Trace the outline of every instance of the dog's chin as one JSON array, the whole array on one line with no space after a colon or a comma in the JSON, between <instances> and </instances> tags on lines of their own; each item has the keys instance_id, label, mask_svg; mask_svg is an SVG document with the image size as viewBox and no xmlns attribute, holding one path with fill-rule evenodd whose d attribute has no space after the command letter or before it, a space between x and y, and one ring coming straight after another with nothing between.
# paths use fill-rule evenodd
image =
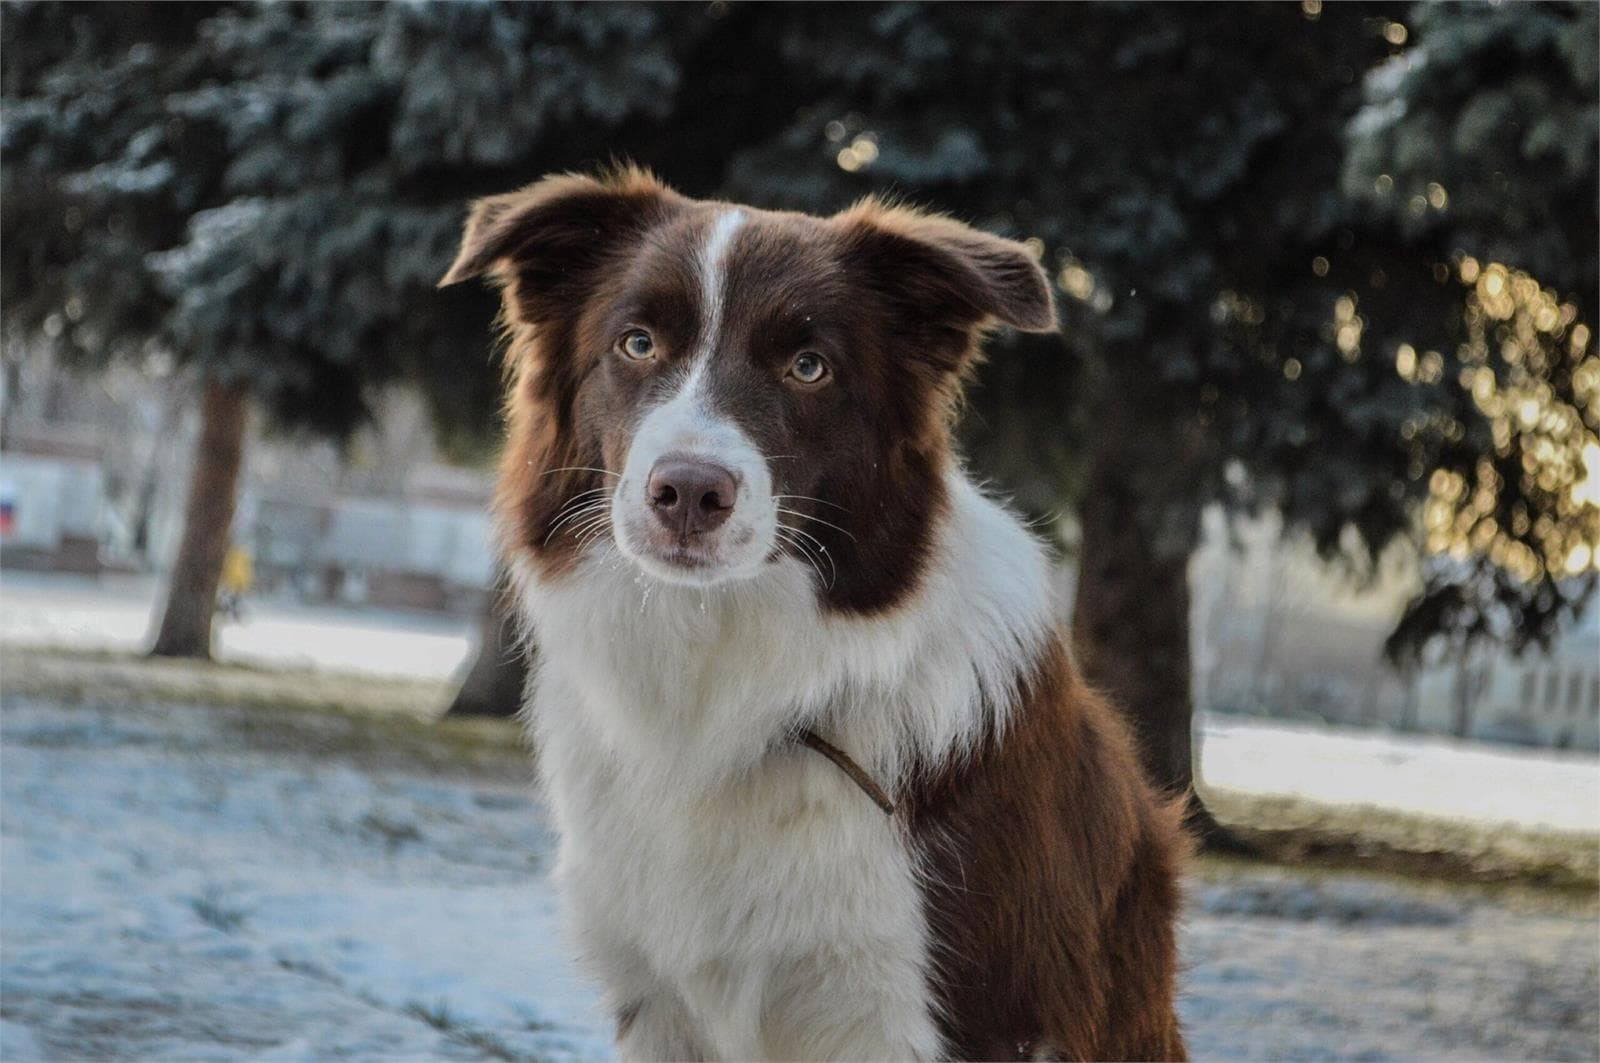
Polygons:
<instances>
[{"instance_id":1,"label":"dog's chin","mask_svg":"<svg viewBox=\"0 0 1600 1063\"><path fill-rule=\"evenodd\" d=\"M670 584L703 588L745 580L757 575L762 569L758 555L753 562L748 558L731 556L720 544L683 544L653 541L649 538L619 534L614 537L619 552L646 576Z\"/></svg>"}]
</instances>

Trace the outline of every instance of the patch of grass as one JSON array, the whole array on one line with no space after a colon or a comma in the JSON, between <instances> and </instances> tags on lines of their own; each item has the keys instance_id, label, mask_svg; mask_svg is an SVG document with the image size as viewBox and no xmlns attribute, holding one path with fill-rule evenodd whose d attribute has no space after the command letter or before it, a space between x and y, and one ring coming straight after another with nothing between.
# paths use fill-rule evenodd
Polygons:
<instances>
[{"instance_id":1,"label":"patch of grass","mask_svg":"<svg viewBox=\"0 0 1600 1063\"><path fill-rule=\"evenodd\" d=\"M1248 795L1221 789L1207 789L1204 799L1217 820L1256 853L1257 859L1293 867L1374 872L1484 886L1528 888L1563 893L1585 902L1600 898L1600 835L1544 830L1508 824L1479 823L1424 816L1369 806L1334 806L1287 796Z\"/></svg>"},{"instance_id":2,"label":"patch of grass","mask_svg":"<svg viewBox=\"0 0 1600 1063\"><path fill-rule=\"evenodd\" d=\"M487 1032L481 1031L464 1031L453 1035L453 1039L477 1049L487 1057L500 1060L515 1061L526 1058L515 1054L502 1040Z\"/></svg>"},{"instance_id":3,"label":"patch of grass","mask_svg":"<svg viewBox=\"0 0 1600 1063\"><path fill-rule=\"evenodd\" d=\"M370 771L398 767L524 783L531 779L531 764L519 724L506 720L440 717L452 691L449 682L344 674L313 670L282 670L106 653L0 646L0 668L5 699L38 697L69 706L160 711L202 710L221 726L230 748L342 758Z\"/></svg>"},{"instance_id":4,"label":"patch of grass","mask_svg":"<svg viewBox=\"0 0 1600 1063\"><path fill-rule=\"evenodd\" d=\"M249 915L247 910L227 903L222 891L214 887L207 890L202 896L191 899L191 906L201 921L224 933L232 934L242 929Z\"/></svg>"},{"instance_id":5,"label":"patch of grass","mask_svg":"<svg viewBox=\"0 0 1600 1063\"><path fill-rule=\"evenodd\" d=\"M276 960L277 965L283 970L327 984L342 988L342 982L338 977L327 970L311 962L279 955Z\"/></svg>"},{"instance_id":6,"label":"patch of grass","mask_svg":"<svg viewBox=\"0 0 1600 1063\"><path fill-rule=\"evenodd\" d=\"M62 701L105 700L108 694L182 704L216 703L277 708L325 709L427 718L437 715L448 701L452 684L443 680L424 680L301 669L273 669L257 665L151 657L103 651L0 646L0 668L4 671L6 694L43 694Z\"/></svg>"},{"instance_id":7,"label":"patch of grass","mask_svg":"<svg viewBox=\"0 0 1600 1063\"><path fill-rule=\"evenodd\" d=\"M452 1032L456 1027L445 1002L441 1000L431 1006L415 1001L407 1004L404 1009L404 1013L423 1022L441 1032Z\"/></svg>"},{"instance_id":8,"label":"patch of grass","mask_svg":"<svg viewBox=\"0 0 1600 1063\"><path fill-rule=\"evenodd\" d=\"M488 1058L510 1061L516 1061L523 1058L515 1053L500 1039L489 1033L460 1026L451 1015L445 1002L441 1001L430 1007L419 1002L411 1002L405 1006L404 1013L423 1022L446 1036L449 1040L476 1049Z\"/></svg>"},{"instance_id":9,"label":"patch of grass","mask_svg":"<svg viewBox=\"0 0 1600 1063\"><path fill-rule=\"evenodd\" d=\"M357 820L357 825L363 832L374 835L381 839L392 854L406 843L422 840L422 832L413 822L392 819L376 811L368 811Z\"/></svg>"}]
</instances>

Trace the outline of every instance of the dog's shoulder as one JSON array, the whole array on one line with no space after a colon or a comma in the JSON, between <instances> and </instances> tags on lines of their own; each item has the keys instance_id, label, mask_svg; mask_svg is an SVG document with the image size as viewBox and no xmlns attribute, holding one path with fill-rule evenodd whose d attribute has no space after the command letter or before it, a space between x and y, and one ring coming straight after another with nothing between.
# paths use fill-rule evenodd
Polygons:
<instances>
[{"instance_id":1,"label":"dog's shoulder","mask_svg":"<svg viewBox=\"0 0 1600 1063\"><path fill-rule=\"evenodd\" d=\"M906 802L907 825L924 855L940 1009L946 1039L962 1058L1170 1058L1184 1051L1170 1002L1176 971L1176 947L1172 927L1180 902L1179 877L1187 849L1180 802L1156 795L1144 780L1131 736L1117 711L1081 680L1059 634L1020 680L1004 729L990 736L972 755L925 770Z\"/></svg>"}]
</instances>

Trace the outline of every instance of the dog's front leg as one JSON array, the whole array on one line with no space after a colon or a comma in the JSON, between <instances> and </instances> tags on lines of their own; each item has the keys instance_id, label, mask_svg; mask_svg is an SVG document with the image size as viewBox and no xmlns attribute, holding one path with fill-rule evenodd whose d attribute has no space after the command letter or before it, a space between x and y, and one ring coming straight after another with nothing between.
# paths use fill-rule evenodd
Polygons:
<instances>
[{"instance_id":1,"label":"dog's front leg","mask_svg":"<svg viewBox=\"0 0 1600 1063\"><path fill-rule=\"evenodd\" d=\"M943 1047L932 1013L921 965L897 953L891 944L875 949L829 951L788 963L775 972L766 1003L766 1047L771 1058L822 1060L935 1060L943 1057Z\"/></svg>"},{"instance_id":2,"label":"dog's front leg","mask_svg":"<svg viewBox=\"0 0 1600 1063\"><path fill-rule=\"evenodd\" d=\"M682 1002L675 994L663 989L635 1000L618 1009L617 1020L617 1044L619 1057L625 1061L699 1061L708 1059L709 1055L697 1036L692 1018Z\"/></svg>"},{"instance_id":3,"label":"dog's front leg","mask_svg":"<svg viewBox=\"0 0 1600 1063\"><path fill-rule=\"evenodd\" d=\"M762 1038L762 1004L767 982L767 972L763 963L718 960L704 964L682 983L686 1001L711 1059L749 1061L772 1058Z\"/></svg>"}]
</instances>

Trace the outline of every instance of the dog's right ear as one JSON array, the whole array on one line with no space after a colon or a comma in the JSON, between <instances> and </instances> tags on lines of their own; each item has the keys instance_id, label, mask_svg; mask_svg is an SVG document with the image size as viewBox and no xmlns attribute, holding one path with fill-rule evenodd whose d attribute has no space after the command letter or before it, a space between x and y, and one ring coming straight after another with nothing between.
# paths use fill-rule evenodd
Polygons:
<instances>
[{"instance_id":1,"label":"dog's right ear","mask_svg":"<svg viewBox=\"0 0 1600 1063\"><path fill-rule=\"evenodd\" d=\"M481 199L473 204L457 259L439 282L440 288L485 275L514 289L509 304L526 317L538 318L541 307L570 307L596 268L625 240L646 231L685 201L646 171L628 166L600 176L567 174L548 177L514 192Z\"/></svg>"}]
</instances>

